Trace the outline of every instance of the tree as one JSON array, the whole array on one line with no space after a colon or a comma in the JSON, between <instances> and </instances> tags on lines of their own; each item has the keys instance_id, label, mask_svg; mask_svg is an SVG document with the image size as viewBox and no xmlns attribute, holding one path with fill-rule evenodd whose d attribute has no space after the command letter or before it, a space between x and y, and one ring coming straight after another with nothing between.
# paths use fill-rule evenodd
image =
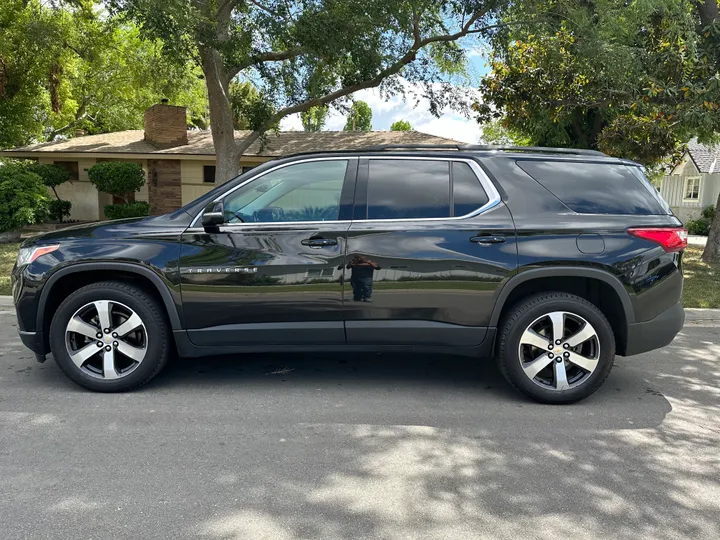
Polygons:
<instances>
[{"instance_id":1,"label":"tree","mask_svg":"<svg viewBox=\"0 0 720 540\"><path fill-rule=\"evenodd\" d=\"M123 204L113 204L104 206L104 213L108 219L117 219L144 216L149 214L149 205L146 201L134 201L134 193L140 190L145 183L145 174L140 164L129 162L100 162L88 169L88 178L98 191L115 195L123 200Z\"/></svg>"},{"instance_id":2,"label":"tree","mask_svg":"<svg viewBox=\"0 0 720 540\"><path fill-rule=\"evenodd\" d=\"M39 0L8 0L0 4L0 148L10 147L74 135L78 132L96 133L142 127L142 111L164 97L187 104L194 116L201 116L204 109L204 86L199 69L191 63L180 64L163 56L160 42L140 38L138 29L130 23L109 19L92 0L58 0L54 2L43 2Z\"/></svg>"},{"instance_id":3,"label":"tree","mask_svg":"<svg viewBox=\"0 0 720 540\"><path fill-rule=\"evenodd\" d=\"M71 201L61 199L56 188L60 185L70 180L71 174L67 169L54 165L33 163L29 168L30 171L38 175L42 180L44 185L52 190L55 196L55 200L50 201L48 213L50 219L59 221L61 224L64 218L70 216L72 206Z\"/></svg>"},{"instance_id":4,"label":"tree","mask_svg":"<svg viewBox=\"0 0 720 540\"><path fill-rule=\"evenodd\" d=\"M325 126L329 109L327 105L313 107L300 113L301 121L305 132L313 132L322 131Z\"/></svg>"},{"instance_id":5,"label":"tree","mask_svg":"<svg viewBox=\"0 0 720 540\"><path fill-rule=\"evenodd\" d=\"M25 166L13 162L0 165L0 233L15 231L25 226L39 222L47 215L49 200L48 192L41 179L38 175L32 172Z\"/></svg>"},{"instance_id":6,"label":"tree","mask_svg":"<svg viewBox=\"0 0 720 540\"><path fill-rule=\"evenodd\" d=\"M452 0L444 3L431 0L401 0L385 2L365 0L107 0L111 10L137 22L149 37L162 39L167 45L166 52L183 60L195 59L202 68L206 81L213 139L216 153L216 178L219 184L238 174L240 157L247 148L283 117L342 100L359 90L378 87L384 96L406 94L405 80L423 84L423 94L431 103L430 111L437 115L447 104L462 109L467 105L464 91L443 83L464 64L465 54L457 41L472 35L486 35L498 27L497 19L503 0ZM252 133L237 143L234 139L229 87L233 80L251 81L256 84L264 102L271 106L264 107L265 116L258 115L252 119Z\"/></svg>"},{"instance_id":7,"label":"tree","mask_svg":"<svg viewBox=\"0 0 720 540\"><path fill-rule=\"evenodd\" d=\"M369 105L363 101L355 101L350 108L344 131L360 131L367 132L372 130L372 111Z\"/></svg>"},{"instance_id":8,"label":"tree","mask_svg":"<svg viewBox=\"0 0 720 540\"><path fill-rule=\"evenodd\" d=\"M390 129L392 131L410 131L413 129L412 128L409 122L405 120L399 120L397 121L392 123Z\"/></svg>"},{"instance_id":9,"label":"tree","mask_svg":"<svg viewBox=\"0 0 720 540\"><path fill-rule=\"evenodd\" d=\"M699 2L677 2L673 0L628 3L617 0L589 2L558 0L549 3L530 0L516 3L504 16L524 15L525 24L505 27L493 37L492 74L480 85L485 103L476 106L481 121L502 118L507 128L526 136L535 145L581 147L599 149L610 154L635 159L649 166L661 163L668 155L677 154L683 142L698 134L702 140L711 140L720 127L720 84L717 24L705 25L699 17Z\"/></svg>"},{"instance_id":10,"label":"tree","mask_svg":"<svg viewBox=\"0 0 720 540\"><path fill-rule=\"evenodd\" d=\"M529 138L505 127L501 119L496 119L484 123L481 127L481 142L485 144L495 145L518 146L527 146L531 145Z\"/></svg>"}]
</instances>

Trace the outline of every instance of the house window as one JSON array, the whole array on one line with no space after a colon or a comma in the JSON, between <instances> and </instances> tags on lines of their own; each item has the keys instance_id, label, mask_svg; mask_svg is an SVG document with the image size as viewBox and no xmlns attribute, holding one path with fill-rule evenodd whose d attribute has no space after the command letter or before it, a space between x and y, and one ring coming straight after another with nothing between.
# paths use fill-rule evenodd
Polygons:
<instances>
[{"instance_id":1,"label":"house window","mask_svg":"<svg viewBox=\"0 0 720 540\"><path fill-rule=\"evenodd\" d=\"M205 165L203 168L203 183L214 183L215 181L216 170L216 166L212 165Z\"/></svg>"},{"instance_id":2,"label":"house window","mask_svg":"<svg viewBox=\"0 0 720 540\"><path fill-rule=\"evenodd\" d=\"M306 272L306 278L313 278L334 277L334 268L323 268L321 269L308 269Z\"/></svg>"},{"instance_id":3,"label":"house window","mask_svg":"<svg viewBox=\"0 0 720 540\"><path fill-rule=\"evenodd\" d=\"M688 177L685 182L684 196L684 200L691 201L699 201L699 194L701 178L702 177L696 176L692 177Z\"/></svg>"},{"instance_id":4,"label":"house window","mask_svg":"<svg viewBox=\"0 0 720 540\"><path fill-rule=\"evenodd\" d=\"M78 168L78 161L55 161L54 165L60 168L67 170L70 174L70 181L76 181L79 179Z\"/></svg>"}]
</instances>

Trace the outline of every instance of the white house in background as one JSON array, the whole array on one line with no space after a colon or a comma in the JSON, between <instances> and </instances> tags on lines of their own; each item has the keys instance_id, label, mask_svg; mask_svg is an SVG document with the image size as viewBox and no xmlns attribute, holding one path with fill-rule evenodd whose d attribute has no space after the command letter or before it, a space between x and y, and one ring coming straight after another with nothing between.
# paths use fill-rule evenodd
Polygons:
<instances>
[{"instance_id":1,"label":"white house in background","mask_svg":"<svg viewBox=\"0 0 720 540\"><path fill-rule=\"evenodd\" d=\"M702 145L693 140L688 144L688 150L683 157L682 161L675 167L671 173L663 178L660 193L670 206L674 214L684 222L690 219L695 219L699 217L702 210L709 205L716 204L720 193L720 146L711 147Z\"/></svg>"}]
</instances>

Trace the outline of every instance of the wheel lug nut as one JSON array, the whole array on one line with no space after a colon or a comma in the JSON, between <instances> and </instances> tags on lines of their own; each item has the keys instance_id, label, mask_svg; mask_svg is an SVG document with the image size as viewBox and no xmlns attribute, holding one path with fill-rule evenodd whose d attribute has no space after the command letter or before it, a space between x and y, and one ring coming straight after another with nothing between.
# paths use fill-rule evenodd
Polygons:
<instances>
[{"instance_id":1,"label":"wheel lug nut","mask_svg":"<svg viewBox=\"0 0 720 540\"><path fill-rule=\"evenodd\" d=\"M104 333L108 334L109 332L110 334L110 330L111 329L108 328L104 329Z\"/></svg>"},{"instance_id":2,"label":"wheel lug nut","mask_svg":"<svg viewBox=\"0 0 720 540\"><path fill-rule=\"evenodd\" d=\"M556 359L557 364L558 363L561 363L563 361L561 357L559 355Z\"/></svg>"},{"instance_id":3,"label":"wheel lug nut","mask_svg":"<svg viewBox=\"0 0 720 540\"><path fill-rule=\"evenodd\" d=\"M555 347L553 345L552 343L548 345L548 349L551 350Z\"/></svg>"},{"instance_id":4,"label":"wheel lug nut","mask_svg":"<svg viewBox=\"0 0 720 540\"><path fill-rule=\"evenodd\" d=\"M103 333L99 332L96 334L96 338L100 339L102 338L102 334Z\"/></svg>"},{"instance_id":5,"label":"wheel lug nut","mask_svg":"<svg viewBox=\"0 0 720 540\"><path fill-rule=\"evenodd\" d=\"M105 350L109 352L109 350L110 352L112 348L109 345L105 347Z\"/></svg>"},{"instance_id":6,"label":"wheel lug nut","mask_svg":"<svg viewBox=\"0 0 720 540\"><path fill-rule=\"evenodd\" d=\"M549 353L548 356L550 359L554 358L554 354L553 353Z\"/></svg>"},{"instance_id":7,"label":"wheel lug nut","mask_svg":"<svg viewBox=\"0 0 720 540\"><path fill-rule=\"evenodd\" d=\"M117 338L118 336L119 335L115 332L113 332L112 335L113 338Z\"/></svg>"},{"instance_id":8,"label":"wheel lug nut","mask_svg":"<svg viewBox=\"0 0 720 540\"><path fill-rule=\"evenodd\" d=\"M116 341L114 341L113 344L114 347L118 347L119 345L120 344Z\"/></svg>"},{"instance_id":9,"label":"wheel lug nut","mask_svg":"<svg viewBox=\"0 0 720 540\"><path fill-rule=\"evenodd\" d=\"M97 344L98 347L103 347L103 343L100 341L98 341Z\"/></svg>"},{"instance_id":10,"label":"wheel lug nut","mask_svg":"<svg viewBox=\"0 0 720 540\"><path fill-rule=\"evenodd\" d=\"M566 352L562 355L566 358L569 358L570 356L569 352Z\"/></svg>"},{"instance_id":11,"label":"wheel lug nut","mask_svg":"<svg viewBox=\"0 0 720 540\"><path fill-rule=\"evenodd\" d=\"M562 346L566 349L570 348L569 347L569 344L566 343Z\"/></svg>"},{"instance_id":12,"label":"wheel lug nut","mask_svg":"<svg viewBox=\"0 0 720 540\"><path fill-rule=\"evenodd\" d=\"M559 345L561 342L560 338L559 340L558 338L555 342L555 344Z\"/></svg>"}]
</instances>

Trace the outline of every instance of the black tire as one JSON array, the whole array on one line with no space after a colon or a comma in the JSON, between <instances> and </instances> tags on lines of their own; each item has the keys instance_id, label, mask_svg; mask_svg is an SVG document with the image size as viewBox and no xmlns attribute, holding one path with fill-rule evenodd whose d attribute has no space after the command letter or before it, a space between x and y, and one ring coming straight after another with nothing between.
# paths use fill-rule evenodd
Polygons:
<instances>
[{"instance_id":1,"label":"black tire","mask_svg":"<svg viewBox=\"0 0 720 540\"><path fill-rule=\"evenodd\" d=\"M123 392L135 389L147 383L161 371L170 356L170 332L165 312L149 294L138 287L120 282L106 281L90 284L74 292L63 302L54 315L50 328L50 346L55 360L59 367L72 381L86 389L99 392ZM131 309L141 318L146 330L147 338L145 356L133 371L116 379L106 380L94 377L77 367L71 359L66 347L65 332L71 317L86 304L102 300L121 303Z\"/></svg>"},{"instance_id":2,"label":"black tire","mask_svg":"<svg viewBox=\"0 0 720 540\"><path fill-rule=\"evenodd\" d=\"M605 316L595 305L584 299L571 294L560 292L548 292L524 298L514 305L503 319L498 337L496 361L501 372L505 378L515 389L539 402L554 404L565 404L579 401L591 395L604 383L612 368L615 355L615 339L613 331ZM563 311L580 316L594 327L600 349L597 366L579 385L563 390L551 389L540 385L525 374L519 355L520 340L524 332L532 323L545 315L557 311Z\"/></svg>"}]
</instances>

